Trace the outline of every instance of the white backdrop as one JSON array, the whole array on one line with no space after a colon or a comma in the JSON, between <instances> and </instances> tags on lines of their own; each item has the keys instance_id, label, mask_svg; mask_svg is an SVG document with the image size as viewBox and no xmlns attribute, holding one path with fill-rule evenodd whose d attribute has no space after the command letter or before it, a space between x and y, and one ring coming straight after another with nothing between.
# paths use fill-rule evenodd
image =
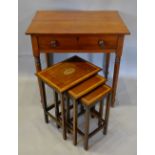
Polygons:
<instances>
[{"instance_id":1,"label":"white backdrop","mask_svg":"<svg viewBox=\"0 0 155 155\"><path fill-rule=\"evenodd\" d=\"M30 37L25 35L25 32L32 19L34 15L37 10L118 10L123 19L128 27L132 35L126 36L125 41L124 50L122 59L120 72L120 76L131 77L136 78L137 69L137 46L136 48L137 42L136 44L137 36L136 37L137 29L137 14L136 16L137 10L137 5L136 0L19 0L19 77L33 77L35 69L34 68L34 64L32 54L31 44ZM102 66L102 61L103 57L99 54L93 54L91 55L86 53L84 54L80 54L82 57L90 61L91 61L97 65ZM54 62L57 62L73 54L54 54ZM42 59L44 64L45 63L43 59ZM112 59L111 64L114 60Z\"/></svg>"}]
</instances>

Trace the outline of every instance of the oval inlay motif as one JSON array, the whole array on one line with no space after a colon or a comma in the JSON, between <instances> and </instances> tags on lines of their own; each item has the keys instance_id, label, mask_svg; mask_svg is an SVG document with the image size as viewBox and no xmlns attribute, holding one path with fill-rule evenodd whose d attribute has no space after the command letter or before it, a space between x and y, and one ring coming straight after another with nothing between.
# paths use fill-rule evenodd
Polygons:
<instances>
[{"instance_id":1,"label":"oval inlay motif","mask_svg":"<svg viewBox=\"0 0 155 155\"><path fill-rule=\"evenodd\" d=\"M75 72L75 68L67 68L66 70L65 68L64 75L69 75Z\"/></svg>"}]
</instances>

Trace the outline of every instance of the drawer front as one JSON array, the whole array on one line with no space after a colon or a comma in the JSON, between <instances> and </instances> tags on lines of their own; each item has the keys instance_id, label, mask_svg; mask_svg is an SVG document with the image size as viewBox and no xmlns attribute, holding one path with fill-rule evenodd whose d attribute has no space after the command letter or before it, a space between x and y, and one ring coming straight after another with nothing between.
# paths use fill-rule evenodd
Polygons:
<instances>
[{"instance_id":1,"label":"drawer front","mask_svg":"<svg viewBox=\"0 0 155 155\"><path fill-rule=\"evenodd\" d=\"M49 51L47 50L51 51L50 50L52 51L55 50L55 51L60 50L74 50L78 48L77 45L77 38L73 36L62 36L46 35L40 35L39 37L38 35L38 40L39 48L42 50Z\"/></svg>"},{"instance_id":2,"label":"drawer front","mask_svg":"<svg viewBox=\"0 0 155 155\"><path fill-rule=\"evenodd\" d=\"M80 52L89 51L101 51L101 53L104 49L108 49L112 50L117 48L117 44L118 36L116 35L75 35L77 36L69 35L42 35L38 36L38 42L39 48L40 50L49 51L69 51L67 52L76 51L82 51Z\"/></svg>"},{"instance_id":3,"label":"drawer front","mask_svg":"<svg viewBox=\"0 0 155 155\"><path fill-rule=\"evenodd\" d=\"M95 36L83 36L79 37L79 49L82 50L100 50L98 51L105 49L115 49L117 48L117 44L118 36L116 35L97 35Z\"/></svg>"}]
</instances>

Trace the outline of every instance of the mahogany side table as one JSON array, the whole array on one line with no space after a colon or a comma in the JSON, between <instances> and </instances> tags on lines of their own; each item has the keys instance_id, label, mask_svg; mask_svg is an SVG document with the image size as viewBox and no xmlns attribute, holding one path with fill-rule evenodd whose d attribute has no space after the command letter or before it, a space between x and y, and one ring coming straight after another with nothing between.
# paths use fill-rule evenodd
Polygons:
<instances>
[{"instance_id":1,"label":"mahogany side table","mask_svg":"<svg viewBox=\"0 0 155 155\"><path fill-rule=\"evenodd\" d=\"M47 67L49 64L49 53L64 53L75 52L104 53L106 54L105 69L105 77L108 78L108 72L110 56L110 53L115 53L115 58L113 78L112 89L112 106L114 106L118 79L119 73L120 63L123 50L123 43L125 35L130 34L128 29L119 15L118 11L38 11L34 17L26 33L26 34L31 36L32 43L33 55L35 60L36 72L42 70L40 59L40 54L45 53L47 60ZM41 96L42 103L46 105L46 98L45 87L42 82L39 86Z\"/></svg>"}]
</instances>

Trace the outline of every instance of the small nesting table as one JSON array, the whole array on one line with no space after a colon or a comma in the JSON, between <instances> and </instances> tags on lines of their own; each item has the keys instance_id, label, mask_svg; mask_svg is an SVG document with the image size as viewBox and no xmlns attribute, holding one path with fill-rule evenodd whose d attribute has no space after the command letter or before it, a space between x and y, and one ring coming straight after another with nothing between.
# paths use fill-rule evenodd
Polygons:
<instances>
[{"instance_id":1,"label":"small nesting table","mask_svg":"<svg viewBox=\"0 0 155 155\"><path fill-rule=\"evenodd\" d=\"M88 139L94 135L99 131L102 129L104 129L103 132L106 136L107 132L108 124L109 115L110 105L110 96L112 88L107 85L102 85L98 87L97 88L80 99L81 105L82 103L86 110L85 115L85 123L84 140L84 146L85 150L88 150ZM98 124L98 128L97 128L89 134L89 120L90 108L98 103L99 100L100 104L98 116L99 120ZM102 118L103 112L103 97L104 99L107 95L106 105L106 109L104 121Z\"/></svg>"},{"instance_id":2,"label":"small nesting table","mask_svg":"<svg viewBox=\"0 0 155 155\"><path fill-rule=\"evenodd\" d=\"M70 58L54 65L46 69L36 73L37 77L38 75L39 86L42 87L44 83L45 83L55 90L55 114L56 118L50 113L49 112L53 107L54 106L47 107L47 105L44 99L44 95L42 94L45 93L41 91L42 102L44 111L45 117L46 122L48 122L48 116L49 116L53 119L59 124L56 124L62 126L63 132L63 138L66 139L66 125L65 108L64 101L65 101L64 97L67 90L81 82L94 75L98 73L98 72L102 69L82 59L77 56L74 56ZM56 94L60 94L61 114L62 118L61 119L59 118L58 103L58 95Z\"/></svg>"},{"instance_id":3,"label":"small nesting table","mask_svg":"<svg viewBox=\"0 0 155 155\"><path fill-rule=\"evenodd\" d=\"M78 115L78 110L77 106L80 98L88 93L92 91L94 91L94 89L103 84L106 82L106 79L103 77L99 75L95 75L90 78L84 81L78 85L72 88L68 91L68 94L73 101L73 126L72 124L73 128L73 144L76 145L77 143L77 132L78 118L77 113Z\"/></svg>"},{"instance_id":4,"label":"small nesting table","mask_svg":"<svg viewBox=\"0 0 155 155\"><path fill-rule=\"evenodd\" d=\"M103 77L99 75L95 75L90 78L80 83L76 86L72 88L68 91L68 95L69 95L73 102L73 122L71 126L72 126L73 132L73 144L76 145L77 145L77 133L80 133L83 137L84 135L84 147L87 151L88 147L88 139L93 136L93 135L99 131L104 128L104 132L102 133L106 134L107 132L108 120L109 116L110 104L110 96L112 89L108 85L104 84L106 81L107 80ZM84 105L85 117L85 129L84 134L78 127L78 110L77 106L79 102L83 107ZM98 118L98 128L97 128L89 134L89 116L90 112L95 114ZM106 110L104 119L102 118L103 116L103 98L104 100L107 96ZM94 109L91 111L92 110L91 108L95 106L99 101L100 103L99 108L99 112ZM68 122L68 124L71 124L71 122Z\"/></svg>"}]
</instances>

